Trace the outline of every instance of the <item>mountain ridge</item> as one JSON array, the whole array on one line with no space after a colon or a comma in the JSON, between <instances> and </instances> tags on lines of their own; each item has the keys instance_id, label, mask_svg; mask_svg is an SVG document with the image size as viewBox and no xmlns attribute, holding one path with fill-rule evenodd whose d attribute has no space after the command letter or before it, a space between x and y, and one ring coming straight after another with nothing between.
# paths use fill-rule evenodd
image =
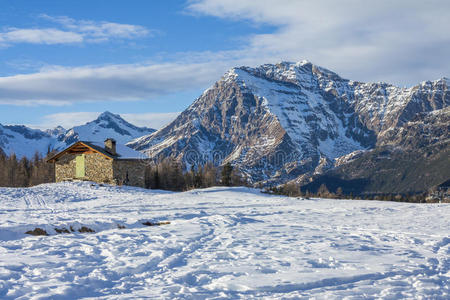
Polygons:
<instances>
[{"instance_id":1,"label":"mountain ridge","mask_svg":"<svg viewBox=\"0 0 450 300\"><path fill-rule=\"evenodd\" d=\"M446 77L433 81L425 81L409 88L402 88L386 83L364 83L345 79L330 70L314 65L306 60L296 63L265 64L255 68L247 67L236 67L226 72L222 78L209 88L170 124L156 132L130 142L130 146L153 157L171 156L184 162L188 167L201 163L203 156L220 164L230 161L244 173L251 182L268 184L295 180L302 182L314 174L333 168L336 160L355 151L368 151L382 144L383 138L390 130L401 127L420 113L427 113L447 107L450 103L449 82Z\"/></svg>"}]
</instances>

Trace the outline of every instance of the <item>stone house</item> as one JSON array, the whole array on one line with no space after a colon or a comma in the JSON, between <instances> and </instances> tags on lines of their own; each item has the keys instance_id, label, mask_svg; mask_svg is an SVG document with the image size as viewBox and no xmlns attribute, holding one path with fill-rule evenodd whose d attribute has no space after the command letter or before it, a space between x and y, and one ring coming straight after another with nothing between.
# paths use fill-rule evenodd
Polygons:
<instances>
[{"instance_id":1,"label":"stone house","mask_svg":"<svg viewBox=\"0 0 450 300\"><path fill-rule=\"evenodd\" d=\"M55 181L59 182L63 181L84 180L117 185L128 185L142 187L146 187L145 176L146 164L147 160L143 153L138 152L124 145L118 145L114 139L109 138L103 143L83 141L78 141L49 159L48 162L55 164Z\"/></svg>"}]
</instances>

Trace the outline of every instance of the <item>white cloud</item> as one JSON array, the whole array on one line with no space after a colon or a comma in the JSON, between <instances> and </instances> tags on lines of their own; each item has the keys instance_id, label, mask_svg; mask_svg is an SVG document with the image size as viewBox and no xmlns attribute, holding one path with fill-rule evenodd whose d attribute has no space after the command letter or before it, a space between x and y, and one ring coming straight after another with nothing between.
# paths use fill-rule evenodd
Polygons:
<instances>
[{"instance_id":1,"label":"white cloud","mask_svg":"<svg viewBox=\"0 0 450 300\"><path fill-rule=\"evenodd\" d=\"M42 116L42 123L33 125L27 125L33 128L44 129L49 129L54 128L58 126L61 126L67 129L71 128L75 126L81 125L94 120L99 116L100 112L72 112L68 113L56 113Z\"/></svg>"},{"instance_id":2,"label":"white cloud","mask_svg":"<svg viewBox=\"0 0 450 300\"><path fill-rule=\"evenodd\" d=\"M0 103L4 104L27 105L41 104L58 105L89 101L123 101L149 99L182 91L193 90L209 85L221 75L223 66L219 63L214 64L208 63L167 63L165 64L115 65L95 67L90 66L74 68L54 67L46 67L37 73L0 77Z\"/></svg>"},{"instance_id":3,"label":"white cloud","mask_svg":"<svg viewBox=\"0 0 450 300\"><path fill-rule=\"evenodd\" d=\"M205 89L215 82L230 68L240 65L253 65L258 62L254 57L243 55L242 51L175 53L171 58L182 57L182 60L174 60L169 63L159 63L121 64L101 66L66 67L44 65L38 72L0 77L0 104L6 104L23 106L44 105L52 105L57 106L70 105L76 102L109 101L126 101L149 100L181 92L187 92Z\"/></svg>"},{"instance_id":4,"label":"white cloud","mask_svg":"<svg viewBox=\"0 0 450 300\"><path fill-rule=\"evenodd\" d=\"M173 60L169 63L118 64L105 66L63 67L46 67L34 73L4 77L0 77L0 103L23 105L64 105L84 101L110 101L145 100L179 92L190 91L206 88L233 66L248 65L252 66L284 60L298 61L304 59L330 69L347 78L360 81L385 81L400 85L413 85L424 80L436 79L445 76L449 77L450 63L448 56L450 52L450 2L434 0L429 2L400 1L338 1L326 0L318 1L266 0L262 1L242 0L199 0L190 2L189 10L194 13L238 20L246 19L259 24L273 24L277 29L271 33L250 35L240 49L228 51L212 52L177 53L164 56L166 60ZM152 33L140 26L103 22L79 21L66 17L52 17L44 15L41 17L59 25L63 30L83 35L83 40L100 41L114 37L121 38L130 38ZM0 44L5 43L4 38L0 33Z\"/></svg>"},{"instance_id":5,"label":"white cloud","mask_svg":"<svg viewBox=\"0 0 450 300\"><path fill-rule=\"evenodd\" d=\"M69 30L83 34L86 40L91 41L102 41L115 38L131 39L146 36L153 32L142 26L101 21L81 20L77 20L64 16L55 17L44 14L39 16L42 18L58 24Z\"/></svg>"},{"instance_id":6,"label":"white cloud","mask_svg":"<svg viewBox=\"0 0 450 300\"><path fill-rule=\"evenodd\" d=\"M181 112L170 112L168 113L152 113L130 114L120 114L123 118L134 125L142 127L147 127L157 129L159 129L168 124L176 118Z\"/></svg>"},{"instance_id":7,"label":"white cloud","mask_svg":"<svg viewBox=\"0 0 450 300\"><path fill-rule=\"evenodd\" d=\"M423 80L447 76L450 69L450 60L447 55L450 51L450 36L448 32L450 25L450 2L445 0L423 1L398 0L361 1L349 0L345 1L325 0L312 1L288 0L266 0L262 1L244 0L196 0L190 2L188 9L194 13L236 20L249 20L256 23L274 25L278 28L274 33L258 34L249 37L249 42L245 50L248 56L274 59L295 60L307 59L315 63L331 69L351 79L365 81L390 81L394 83L411 85Z\"/></svg>"},{"instance_id":8,"label":"white cloud","mask_svg":"<svg viewBox=\"0 0 450 300\"><path fill-rule=\"evenodd\" d=\"M102 113L100 112L71 112L67 113L56 113L43 116L41 124L28 124L27 126L43 130L60 126L69 129L75 126L81 125L94 120ZM166 113L134 113L120 114L125 120L136 126L158 129L166 125L175 119L179 114L179 112L170 112Z\"/></svg>"},{"instance_id":9,"label":"white cloud","mask_svg":"<svg viewBox=\"0 0 450 300\"><path fill-rule=\"evenodd\" d=\"M79 43L83 41L83 36L78 33L63 31L56 29L27 29L10 28L7 32L0 33L0 40L4 43L21 43L44 44L62 44Z\"/></svg>"},{"instance_id":10,"label":"white cloud","mask_svg":"<svg viewBox=\"0 0 450 300\"><path fill-rule=\"evenodd\" d=\"M103 42L115 39L133 39L150 35L153 32L142 26L136 25L115 23L111 22L83 20L77 20L64 16L58 17L54 17L46 15L40 15L41 18L57 24L60 28L8 28L0 32L0 45L6 46L19 43L44 44L52 45L53 44L69 44L91 42Z\"/></svg>"}]
</instances>

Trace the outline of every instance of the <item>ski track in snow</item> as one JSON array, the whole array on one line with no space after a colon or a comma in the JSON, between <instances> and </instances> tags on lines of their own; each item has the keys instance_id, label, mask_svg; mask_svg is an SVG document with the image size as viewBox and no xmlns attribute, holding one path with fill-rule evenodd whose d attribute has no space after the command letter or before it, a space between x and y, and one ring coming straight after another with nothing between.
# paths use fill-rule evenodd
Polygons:
<instances>
[{"instance_id":1,"label":"ski track in snow","mask_svg":"<svg viewBox=\"0 0 450 300\"><path fill-rule=\"evenodd\" d=\"M258 190L243 188L214 188L178 193L123 187L100 186L92 183L60 183L42 185L27 189L0 188L0 299L64 299L79 298L124 299L128 298L173 299L274 299L318 298L359 299L363 298L402 299L448 299L450 291L450 204L416 204L370 201L315 199L308 200L261 194ZM54 227L76 228L83 226L91 227L96 233L84 233L56 234ZM23 233L36 227L45 228L50 236L34 237ZM167 221L172 224L149 227L141 224L145 221ZM119 230L117 224L127 226Z\"/></svg>"}]
</instances>

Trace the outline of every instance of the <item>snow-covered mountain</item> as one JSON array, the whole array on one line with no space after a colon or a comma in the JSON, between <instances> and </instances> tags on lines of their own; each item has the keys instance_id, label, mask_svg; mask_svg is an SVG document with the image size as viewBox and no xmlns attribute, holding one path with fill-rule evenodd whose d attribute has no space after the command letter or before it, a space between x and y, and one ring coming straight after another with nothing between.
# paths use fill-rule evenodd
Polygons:
<instances>
[{"instance_id":1,"label":"snow-covered mountain","mask_svg":"<svg viewBox=\"0 0 450 300\"><path fill-rule=\"evenodd\" d=\"M37 152L41 154L45 154L50 150L52 150L57 138L46 132L37 129L33 129L20 125L0 125L0 148L4 154L10 155L14 152L18 158L25 157L31 158Z\"/></svg>"},{"instance_id":2,"label":"snow-covered mountain","mask_svg":"<svg viewBox=\"0 0 450 300\"><path fill-rule=\"evenodd\" d=\"M65 146L79 140L94 141L103 141L107 138L113 138L120 144L124 144L136 138L153 133L155 129L144 127L138 127L124 120L120 115L111 113L107 111L103 113L96 119L83 125L76 126L68 130L63 134L58 136L58 141L57 146Z\"/></svg>"},{"instance_id":3,"label":"snow-covered mountain","mask_svg":"<svg viewBox=\"0 0 450 300\"><path fill-rule=\"evenodd\" d=\"M60 126L44 131L33 129L20 125L8 126L0 124L0 149L8 155L15 153L18 158L25 157L31 158L38 151L41 155L45 155L52 150L60 150L77 141L82 140L102 142L107 138L114 138L120 144L124 144L138 137L149 134L156 131L154 129L143 127L137 127L126 121L118 115L107 112L101 113L97 119L83 125L77 126L67 130Z\"/></svg>"},{"instance_id":4,"label":"snow-covered mountain","mask_svg":"<svg viewBox=\"0 0 450 300\"><path fill-rule=\"evenodd\" d=\"M45 130L45 132L52 136L57 136L64 135L67 131L66 129L61 126L58 126L52 129L49 129Z\"/></svg>"},{"instance_id":5,"label":"snow-covered mountain","mask_svg":"<svg viewBox=\"0 0 450 300\"><path fill-rule=\"evenodd\" d=\"M310 178L310 182L303 186L304 190L316 192L324 183L330 191L335 192L340 187L345 194L364 194L368 195L406 193L421 193L450 180L450 106L446 107L426 113L419 113L412 119L402 125L386 131L378 140L377 145L373 150L356 153L352 153L339 159L333 168Z\"/></svg>"},{"instance_id":6,"label":"snow-covered mountain","mask_svg":"<svg viewBox=\"0 0 450 300\"><path fill-rule=\"evenodd\" d=\"M295 63L284 62L274 65L268 64L255 68L245 67L233 68L203 94L173 122L153 134L139 138L128 144L133 148L143 151L154 157L170 155L184 161L187 166L207 160L212 160L219 164L230 161L237 166L254 182L271 180L284 181L320 172L332 167L337 159L350 153L374 148L385 134L402 126L420 113L427 113L445 108L450 105L449 79L445 78L431 82L427 81L410 88L401 88L385 83L363 83L344 79L335 73L306 61Z\"/></svg>"}]
</instances>

